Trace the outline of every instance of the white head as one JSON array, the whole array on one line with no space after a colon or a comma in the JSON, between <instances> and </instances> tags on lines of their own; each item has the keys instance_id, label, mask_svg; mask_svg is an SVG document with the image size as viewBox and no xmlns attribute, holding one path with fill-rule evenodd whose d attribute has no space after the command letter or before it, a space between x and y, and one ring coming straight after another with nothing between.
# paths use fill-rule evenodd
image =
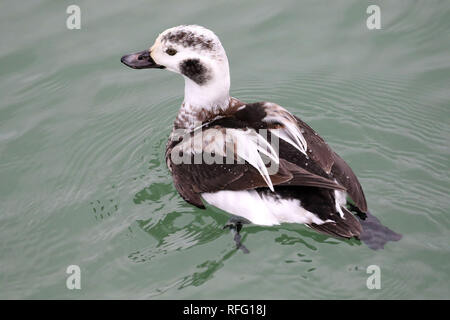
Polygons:
<instances>
[{"instance_id":1,"label":"white head","mask_svg":"<svg viewBox=\"0 0 450 320\"><path fill-rule=\"evenodd\" d=\"M180 74L185 78L185 92L184 103L187 108L209 110L221 109L227 107L229 102L229 95L230 81L228 60L224 48L216 35L211 31L203 27L195 25L183 25L165 30L159 35L151 48L141 52L124 56L121 61L128 66L136 69L151 68L167 69Z\"/></svg>"}]
</instances>

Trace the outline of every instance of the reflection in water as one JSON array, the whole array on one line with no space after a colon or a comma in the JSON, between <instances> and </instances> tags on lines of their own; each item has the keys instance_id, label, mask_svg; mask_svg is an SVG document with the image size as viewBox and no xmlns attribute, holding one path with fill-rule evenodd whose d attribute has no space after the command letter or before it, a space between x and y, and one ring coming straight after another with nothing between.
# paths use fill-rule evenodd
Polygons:
<instances>
[{"instance_id":1,"label":"reflection in water","mask_svg":"<svg viewBox=\"0 0 450 320\"><path fill-rule=\"evenodd\" d=\"M208 260L196 266L199 269L204 269L201 271L195 272L182 278L181 284L179 285L178 289L183 289L189 286L193 286L196 287L201 285L213 277L214 274L224 266L224 262L229 259L235 254L240 251L234 249L229 251L225 254L220 259L216 260Z\"/></svg>"},{"instance_id":2,"label":"reflection in water","mask_svg":"<svg viewBox=\"0 0 450 320\"><path fill-rule=\"evenodd\" d=\"M135 205L151 205L154 217L149 219L136 221L139 228L157 241L151 245L131 252L127 257L135 263L148 263L153 259L175 251L186 250L205 244L213 242L225 234L230 234L228 249L216 259L208 259L197 265L196 271L183 276L174 284L179 290L192 286L199 286L213 278L214 274L224 266L225 262L238 252L232 240L232 233L222 228L230 216L220 210L212 207L202 210L193 207L183 201L178 195L174 189L171 182L157 182L142 189L135 194L133 201ZM313 253L317 250L317 244L326 244L334 246L344 242L351 246L361 244L356 240L338 240L325 235L319 234L302 226L286 225L268 228L250 225L245 225L241 232L245 243L246 238L254 236L258 233L264 231L274 235L274 242L284 246L295 246L300 244ZM308 279L308 275L318 268L312 265L313 261L309 254L297 253L297 259L284 259L285 264L298 264L309 265L299 273L301 278ZM167 189L171 189L171 200L178 205L178 209L171 208L164 215L156 214L167 211ZM159 295L166 291L162 288L158 289ZM250 246L250 255L253 253Z\"/></svg>"},{"instance_id":3,"label":"reflection in water","mask_svg":"<svg viewBox=\"0 0 450 320\"><path fill-rule=\"evenodd\" d=\"M166 214L156 221L152 218L145 220L141 220L137 221L138 226L157 241L154 246L132 252L128 257L135 262L145 262L151 260L155 255L166 254L172 251L188 249L193 246L210 242L221 236L224 232L221 227L223 223L220 216L203 214L206 212L193 207L188 204L184 204L182 199L177 196L173 191L171 196L175 198L171 201L182 203L176 212L171 212ZM167 203L161 200L166 198L167 194L167 189L172 189L171 184L163 183L155 183L137 192L133 200L135 204L142 204L150 202L153 205L157 205L153 210L154 214L164 210Z\"/></svg>"},{"instance_id":4,"label":"reflection in water","mask_svg":"<svg viewBox=\"0 0 450 320\"><path fill-rule=\"evenodd\" d=\"M182 204L181 211L173 212L165 215L163 218L156 222L152 219L137 221L139 227L157 240L156 247L137 251L130 254L130 258L136 262L144 262L150 260L156 253L167 253L167 251L186 249L196 245L212 242L225 233L229 233L229 230L223 230L228 214L222 212L218 209L209 207L205 210L197 209L183 202L174 190L174 197L178 199ZM285 225L282 227L272 227L266 228L258 226L245 225L241 232L244 236L264 230L279 234L283 230L287 230L295 232L299 236L290 236L284 233L275 238L275 242L284 245L292 245L300 243L311 250L316 251L317 247L313 244L315 242L334 245L344 242L351 246L361 244L356 240L340 240L311 231L302 226L293 226ZM155 211L163 210L166 203L160 200L168 195L166 190L172 185L165 183L156 183L137 192L133 200L134 204L143 204L149 202L157 206L152 208ZM184 224L180 224L178 220L186 219L187 217L191 220ZM205 222L207 219L209 223Z\"/></svg>"},{"instance_id":5,"label":"reflection in water","mask_svg":"<svg viewBox=\"0 0 450 320\"><path fill-rule=\"evenodd\" d=\"M220 226L220 221L205 219L199 214L194 214L186 212L181 213L172 213L167 215L159 221L155 223L151 220L153 219L137 221L138 226L157 241L156 244L148 248L141 249L130 253L129 258L136 262L145 262L149 261L155 256L166 254L173 251L189 249L194 246L211 242L222 236L224 232ZM177 220L182 220L183 216L189 216L191 221L184 225Z\"/></svg>"},{"instance_id":6,"label":"reflection in water","mask_svg":"<svg viewBox=\"0 0 450 320\"><path fill-rule=\"evenodd\" d=\"M112 215L113 214L118 211L118 204L117 200L111 199L107 199L109 200L102 200L104 201L96 200L89 203L92 207L92 211L96 220L101 220Z\"/></svg>"}]
</instances>

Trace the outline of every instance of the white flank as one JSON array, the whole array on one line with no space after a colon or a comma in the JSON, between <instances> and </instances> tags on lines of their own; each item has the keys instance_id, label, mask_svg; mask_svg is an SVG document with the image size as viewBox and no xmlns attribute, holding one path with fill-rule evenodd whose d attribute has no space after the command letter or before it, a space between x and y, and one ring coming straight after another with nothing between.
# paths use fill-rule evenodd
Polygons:
<instances>
[{"instance_id":1,"label":"white flank","mask_svg":"<svg viewBox=\"0 0 450 320\"><path fill-rule=\"evenodd\" d=\"M212 193L203 193L202 196L208 203L222 210L237 216L241 216L255 224L267 226L278 225L281 223L320 224L333 221L330 220L324 221L313 213L308 211L302 207L299 199L284 199L272 194L265 195L261 195L254 190L234 191L225 190Z\"/></svg>"}]
</instances>

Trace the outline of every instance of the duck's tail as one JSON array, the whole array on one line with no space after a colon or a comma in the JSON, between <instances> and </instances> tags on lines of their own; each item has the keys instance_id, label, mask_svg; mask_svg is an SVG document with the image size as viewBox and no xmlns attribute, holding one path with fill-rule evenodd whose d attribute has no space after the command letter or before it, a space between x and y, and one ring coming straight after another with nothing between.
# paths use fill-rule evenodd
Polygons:
<instances>
[{"instance_id":1,"label":"duck's tail","mask_svg":"<svg viewBox=\"0 0 450 320\"><path fill-rule=\"evenodd\" d=\"M397 233L385 226L381 224L379 220L368 211L365 213L361 213L357 214L358 217L362 226L362 231L359 239L369 247L369 248L374 250L383 249L385 244L389 241L399 241L402 237L402 235Z\"/></svg>"}]
</instances>

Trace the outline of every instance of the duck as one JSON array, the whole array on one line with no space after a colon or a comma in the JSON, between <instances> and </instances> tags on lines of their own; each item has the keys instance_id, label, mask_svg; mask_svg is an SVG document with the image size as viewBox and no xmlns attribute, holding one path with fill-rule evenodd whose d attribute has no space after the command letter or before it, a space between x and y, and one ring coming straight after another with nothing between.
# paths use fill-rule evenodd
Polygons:
<instances>
[{"instance_id":1,"label":"duck","mask_svg":"<svg viewBox=\"0 0 450 320\"><path fill-rule=\"evenodd\" d=\"M268 227L283 224L300 224L325 235L344 240L353 239L365 242L371 249L381 249L389 241L398 241L402 236L383 225L370 213L362 186L349 165L305 122L282 106L271 102L244 102L230 95L230 70L227 55L218 37L213 31L199 25L180 25L166 30L159 34L154 43L149 49L125 55L121 59L122 64L134 69L164 69L182 75L185 81L184 98L175 120L166 146L165 159L176 190L186 202L201 209L206 209L205 203L230 214L231 218L224 227L234 231L236 246L248 254L248 249L243 245L240 232L245 223Z\"/></svg>"}]
</instances>

